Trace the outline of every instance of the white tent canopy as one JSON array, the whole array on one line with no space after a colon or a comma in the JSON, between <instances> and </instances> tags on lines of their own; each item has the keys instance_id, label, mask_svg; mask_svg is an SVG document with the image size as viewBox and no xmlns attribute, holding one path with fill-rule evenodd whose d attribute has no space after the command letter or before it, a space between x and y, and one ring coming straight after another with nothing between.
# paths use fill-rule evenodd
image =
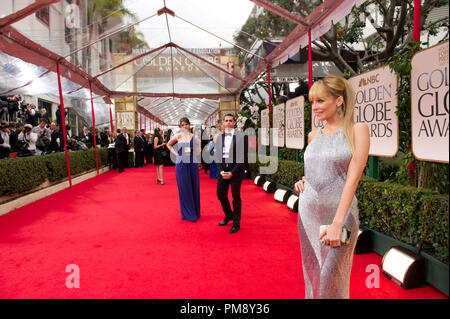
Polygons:
<instances>
[{"instance_id":1,"label":"white tent canopy","mask_svg":"<svg viewBox=\"0 0 450 319\"><path fill-rule=\"evenodd\" d=\"M124 14L120 9L88 18L80 17L81 23L67 24L67 18L74 17L69 13L67 0L38 0L27 5L22 4L13 8L4 8L0 20L0 76L0 93L41 93L56 94L56 63L60 65L61 74L65 79L63 85L63 94L84 98L90 96L86 92L91 84L95 98L134 96L142 97L138 105L164 123L176 114L184 113L203 122L217 111L219 98L231 99L239 95L244 88L252 84L269 65L274 67L284 62L308 41L308 29L311 29L312 41L330 29L331 25L349 13L353 6L362 4L362 0L327 0L314 2L317 6L307 18L299 17L265 0L253 0L244 3L240 0L210 0L206 3L198 0L123 0L123 7L133 15ZM259 65L246 75L244 67L229 67L230 56L241 53L254 54L249 49L234 45L233 34L239 31L251 8L252 2L299 24L268 56L259 56ZM40 19L49 25L47 33L37 32L38 28L33 28L36 13L40 13ZM154 107L155 100L171 97L173 101ZM240 20L233 19L242 11L246 13ZM140 41L135 35L132 30L142 35ZM239 25L233 25L230 21L241 21ZM202 99L215 102L200 103ZM173 102L181 99L189 99L182 102Z\"/></svg>"}]
</instances>

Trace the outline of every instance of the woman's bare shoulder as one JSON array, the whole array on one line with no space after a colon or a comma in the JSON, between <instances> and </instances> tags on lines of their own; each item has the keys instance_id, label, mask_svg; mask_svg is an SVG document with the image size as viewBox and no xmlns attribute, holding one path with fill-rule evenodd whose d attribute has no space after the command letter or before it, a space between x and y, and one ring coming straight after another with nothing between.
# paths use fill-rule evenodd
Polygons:
<instances>
[{"instance_id":1,"label":"woman's bare shoulder","mask_svg":"<svg viewBox=\"0 0 450 319\"><path fill-rule=\"evenodd\" d=\"M353 129L355 132L356 134L356 132L369 131L369 127L366 123L360 122L356 122L353 128Z\"/></svg>"},{"instance_id":2,"label":"woman's bare shoulder","mask_svg":"<svg viewBox=\"0 0 450 319\"><path fill-rule=\"evenodd\" d=\"M362 122L358 122L354 124L354 129L353 127L354 134L368 134L369 132L369 128L367 124Z\"/></svg>"},{"instance_id":3,"label":"woman's bare shoulder","mask_svg":"<svg viewBox=\"0 0 450 319\"><path fill-rule=\"evenodd\" d=\"M314 138L316 134L319 131L316 129L308 133L308 144L311 143L311 142Z\"/></svg>"}]
</instances>

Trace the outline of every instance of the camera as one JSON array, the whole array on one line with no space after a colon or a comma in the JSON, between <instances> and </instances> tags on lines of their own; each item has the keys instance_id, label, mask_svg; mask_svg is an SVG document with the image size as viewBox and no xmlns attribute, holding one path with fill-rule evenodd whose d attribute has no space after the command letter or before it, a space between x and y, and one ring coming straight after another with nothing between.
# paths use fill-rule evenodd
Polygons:
<instances>
[{"instance_id":1,"label":"camera","mask_svg":"<svg viewBox=\"0 0 450 319\"><path fill-rule=\"evenodd\" d=\"M22 102L21 101L19 112L19 116L23 118L24 117L26 116L27 108L27 107L29 104L30 103Z\"/></svg>"}]
</instances>

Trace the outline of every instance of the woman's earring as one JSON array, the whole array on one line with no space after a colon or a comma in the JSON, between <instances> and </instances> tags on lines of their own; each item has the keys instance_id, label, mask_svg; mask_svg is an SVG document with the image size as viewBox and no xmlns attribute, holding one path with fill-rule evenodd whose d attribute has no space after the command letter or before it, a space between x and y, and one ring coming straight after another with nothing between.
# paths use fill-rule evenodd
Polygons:
<instances>
[{"instance_id":1,"label":"woman's earring","mask_svg":"<svg viewBox=\"0 0 450 319\"><path fill-rule=\"evenodd\" d=\"M339 116L340 116L342 112L342 109L339 105L337 108L337 112Z\"/></svg>"}]
</instances>

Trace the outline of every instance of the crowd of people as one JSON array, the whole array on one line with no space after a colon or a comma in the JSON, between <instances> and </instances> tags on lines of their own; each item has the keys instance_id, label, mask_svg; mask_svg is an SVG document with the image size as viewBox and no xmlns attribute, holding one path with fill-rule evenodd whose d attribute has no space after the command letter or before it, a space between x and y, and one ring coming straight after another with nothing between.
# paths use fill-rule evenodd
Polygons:
<instances>
[{"instance_id":1,"label":"crowd of people","mask_svg":"<svg viewBox=\"0 0 450 319\"><path fill-rule=\"evenodd\" d=\"M45 107L38 110L35 104L25 103L20 95L12 95L10 96L0 96L0 159L38 155L43 155L54 152L58 152L63 150L63 138L61 124L61 113L59 107L56 114L55 122L50 122L50 118ZM71 149L80 149L80 146L71 139Z\"/></svg>"},{"instance_id":2,"label":"crowd of people","mask_svg":"<svg viewBox=\"0 0 450 319\"><path fill-rule=\"evenodd\" d=\"M163 167L168 166L175 166L174 155L171 159L168 143L174 135L171 129L165 131L160 128L155 128L153 134L146 133L144 129L134 131L134 137L132 140L126 126L110 134L106 131L106 142L108 147L110 168L114 169L118 169L119 173L124 172L125 168L130 166L128 154L130 149L134 148L134 167L139 168L143 167L148 164L155 164L157 172L157 183L164 185L163 171ZM213 156L216 146L216 138L221 132L214 126L203 131L195 131L203 137L197 136L201 142L201 149L207 149ZM214 162L209 163L205 162L203 156L197 166L201 169L213 179L217 179L218 175L217 167Z\"/></svg>"},{"instance_id":3,"label":"crowd of people","mask_svg":"<svg viewBox=\"0 0 450 319\"><path fill-rule=\"evenodd\" d=\"M40 118L37 125L26 123L0 120L0 159L41 155L57 152L65 152L63 131L60 124L54 122L48 123L47 118ZM69 151L78 150L86 150L94 146L94 140L93 135L85 125L81 134L77 136L71 136L70 131L70 127L66 125L66 135L67 147ZM111 133L107 130L100 132L96 128L97 144L101 147L107 147Z\"/></svg>"}]
</instances>

